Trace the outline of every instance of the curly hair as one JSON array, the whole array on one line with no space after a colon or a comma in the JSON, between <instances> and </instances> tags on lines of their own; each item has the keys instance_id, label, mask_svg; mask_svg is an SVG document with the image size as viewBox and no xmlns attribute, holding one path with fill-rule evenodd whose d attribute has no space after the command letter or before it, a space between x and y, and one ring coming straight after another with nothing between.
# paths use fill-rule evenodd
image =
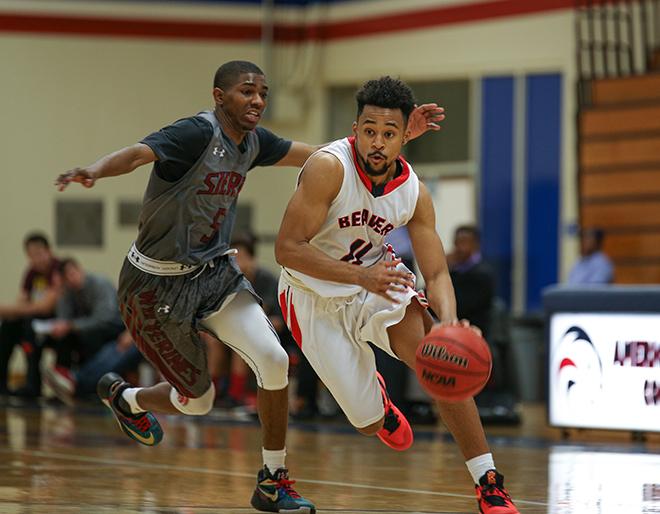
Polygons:
<instances>
[{"instance_id":1,"label":"curly hair","mask_svg":"<svg viewBox=\"0 0 660 514\"><path fill-rule=\"evenodd\" d=\"M413 93L410 87L402 81L388 76L384 76L377 79L367 81L356 93L357 107L357 117L359 117L363 111L365 105L372 105L377 107L393 109L401 109L406 124L410 114L413 110L415 105L415 101Z\"/></svg>"}]
</instances>

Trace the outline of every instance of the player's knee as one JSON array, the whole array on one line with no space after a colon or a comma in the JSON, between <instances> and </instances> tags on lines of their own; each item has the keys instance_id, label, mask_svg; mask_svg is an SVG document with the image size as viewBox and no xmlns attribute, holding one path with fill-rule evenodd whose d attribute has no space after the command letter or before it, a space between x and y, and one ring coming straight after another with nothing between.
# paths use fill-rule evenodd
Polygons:
<instances>
[{"instance_id":1,"label":"player's knee","mask_svg":"<svg viewBox=\"0 0 660 514\"><path fill-rule=\"evenodd\" d=\"M380 420L365 427L360 428L359 426L355 428L362 434L368 436L373 436L380 431L383 427L384 420L380 418Z\"/></svg>"},{"instance_id":2,"label":"player's knee","mask_svg":"<svg viewBox=\"0 0 660 514\"><path fill-rule=\"evenodd\" d=\"M172 388L170 394L170 401L175 408L184 414L189 415L205 415L210 411L213 405L215 397L215 388L212 382L209 388L203 395L196 398L192 398L181 395L175 388Z\"/></svg>"},{"instance_id":3,"label":"player's knee","mask_svg":"<svg viewBox=\"0 0 660 514\"><path fill-rule=\"evenodd\" d=\"M278 344L274 345L261 355L261 364L259 367L259 374L261 378L261 382L260 387L267 390L278 390L286 387L288 380L289 357L285 350Z\"/></svg>"}]
</instances>

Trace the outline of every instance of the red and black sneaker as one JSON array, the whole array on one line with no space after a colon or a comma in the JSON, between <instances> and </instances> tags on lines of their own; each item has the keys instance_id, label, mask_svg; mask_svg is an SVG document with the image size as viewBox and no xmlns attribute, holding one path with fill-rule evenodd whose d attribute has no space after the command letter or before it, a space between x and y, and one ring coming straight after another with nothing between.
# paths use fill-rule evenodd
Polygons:
<instances>
[{"instance_id":1,"label":"red and black sneaker","mask_svg":"<svg viewBox=\"0 0 660 514\"><path fill-rule=\"evenodd\" d=\"M476 487L476 492L479 508L479 512L483 514L520 514L503 484L503 476L493 469L488 471L480 478L479 483Z\"/></svg>"},{"instance_id":2,"label":"red and black sneaker","mask_svg":"<svg viewBox=\"0 0 660 514\"><path fill-rule=\"evenodd\" d=\"M375 435L384 443L395 450L399 451L403 451L409 448L412 444L414 439L412 429L408 421L398 408L392 403L388 395L383 377L377 372L376 374L381 391L385 412L383 428Z\"/></svg>"}]
</instances>

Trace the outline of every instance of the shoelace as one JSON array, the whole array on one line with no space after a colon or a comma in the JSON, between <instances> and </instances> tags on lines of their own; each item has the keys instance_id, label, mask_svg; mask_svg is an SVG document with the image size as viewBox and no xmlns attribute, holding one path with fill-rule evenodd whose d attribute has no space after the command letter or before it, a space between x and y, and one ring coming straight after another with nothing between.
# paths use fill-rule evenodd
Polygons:
<instances>
[{"instance_id":1,"label":"shoelace","mask_svg":"<svg viewBox=\"0 0 660 514\"><path fill-rule=\"evenodd\" d=\"M150 421L148 420L147 416L143 415L138 418L135 419L133 423L141 432L145 432L148 431L151 425Z\"/></svg>"},{"instance_id":2,"label":"shoelace","mask_svg":"<svg viewBox=\"0 0 660 514\"><path fill-rule=\"evenodd\" d=\"M383 428L384 428L391 434L399 428L400 424L400 420L398 415L390 408L386 414L384 418Z\"/></svg>"},{"instance_id":3,"label":"shoelace","mask_svg":"<svg viewBox=\"0 0 660 514\"><path fill-rule=\"evenodd\" d=\"M301 498L301 496L294 490L292 486L297 481L293 480L290 480L284 476L281 476L277 481L277 487L284 490L288 495L295 499Z\"/></svg>"},{"instance_id":4,"label":"shoelace","mask_svg":"<svg viewBox=\"0 0 660 514\"><path fill-rule=\"evenodd\" d=\"M510 500L511 498L509 494L504 489L500 487L496 484L487 484L482 486L480 491L482 499L486 501L492 505L498 506L502 506L502 500Z\"/></svg>"}]
</instances>

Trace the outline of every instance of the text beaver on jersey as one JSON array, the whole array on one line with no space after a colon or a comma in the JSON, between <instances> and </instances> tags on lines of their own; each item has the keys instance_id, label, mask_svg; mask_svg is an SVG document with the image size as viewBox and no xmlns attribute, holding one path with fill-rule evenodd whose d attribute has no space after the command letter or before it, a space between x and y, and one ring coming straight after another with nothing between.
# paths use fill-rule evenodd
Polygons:
<instances>
[{"instance_id":1,"label":"text beaver on jersey","mask_svg":"<svg viewBox=\"0 0 660 514\"><path fill-rule=\"evenodd\" d=\"M367 209L363 209L360 211L355 211L350 215L339 217L338 222L340 228L346 228L352 226L362 226L366 225L373 229L375 232L384 236L394 229L395 227L384 218L380 216L370 213Z\"/></svg>"}]
</instances>

